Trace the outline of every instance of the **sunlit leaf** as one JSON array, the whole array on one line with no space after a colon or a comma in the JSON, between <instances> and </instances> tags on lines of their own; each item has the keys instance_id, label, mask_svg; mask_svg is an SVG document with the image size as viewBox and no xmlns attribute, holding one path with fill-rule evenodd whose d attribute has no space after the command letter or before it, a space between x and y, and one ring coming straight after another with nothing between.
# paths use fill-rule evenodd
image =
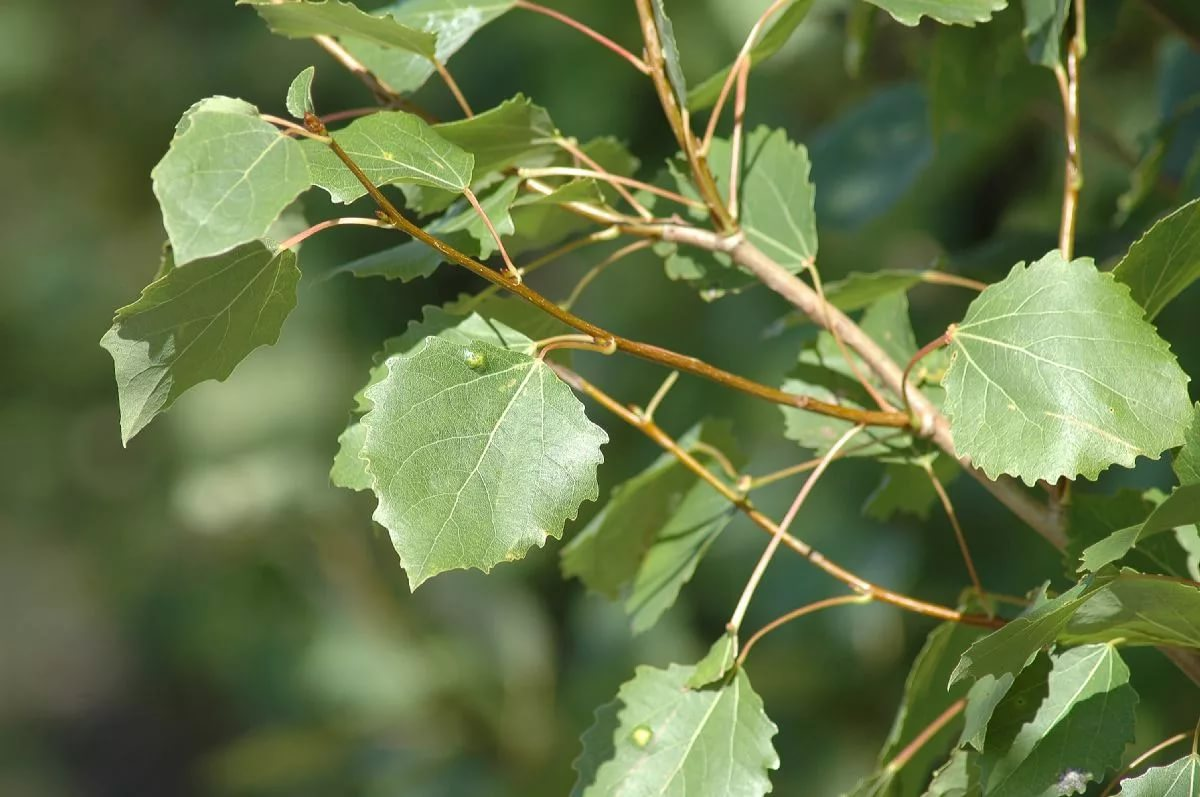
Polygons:
<instances>
[{"instance_id":1,"label":"sunlit leaf","mask_svg":"<svg viewBox=\"0 0 1200 797\"><path fill-rule=\"evenodd\" d=\"M1119 765L1125 745L1133 740L1136 694L1129 684L1129 670L1114 647L1107 645L1090 645L1055 654L1043 694L1030 695L1014 689L996 709L981 762L988 797L1053 797L1085 791L1090 782L1102 780L1106 771Z\"/></svg>"},{"instance_id":2,"label":"sunlit leaf","mask_svg":"<svg viewBox=\"0 0 1200 797\"><path fill-rule=\"evenodd\" d=\"M752 67L768 59L779 51L804 19L813 4L813 0L793 0L782 12L778 14L750 51L750 61ZM716 101L733 65L733 63L713 74L689 91L687 97L687 105L690 110L696 111L711 107Z\"/></svg>"},{"instance_id":3,"label":"sunlit leaf","mask_svg":"<svg viewBox=\"0 0 1200 797\"><path fill-rule=\"evenodd\" d=\"M1193 418L1186 435L1184 443L1174 459L1173 468L1181 484L1186 485L1200 482L1200 402L1194 409Z\"/></svg>"},{"instance_id":4,"label":"sunlit leaf","mask_svg":"<svg viewBox=\"0 0 1200 797\"><path fill-rule=\"evenodd\" d=\"M955 0L951 3L944 0L867 0L888 13L903 25L916 26L924 15L942 23L972 26L976 23L989 21L993 13L1006 7L1008 0Z\"/></svg>"},{"instance_id":5,"label":"sunlit leaf","mask_svg":"<svg viewBox=\"0 0 1200 797\"><path fill-rule=\"evenodd\" d=\"M771 740L777 730L766 714L744 671L738 671L728 684L695 691L684 686L696 668L674 665L665 670L639 666L635 678L621 686L617 699L616 722L610 734L600 732L601 723L611 722L611 712L598 713L597 731L585 735L585 740L611 749L611 755L598 766L594 764L603 757L586 749L576 765L580 775L573 794L583 797L623 794L669 794L684 797L760 797L772 790L767 773L780 765Z\"/></svg>"},{"instance_id":6,"label":"sunlit leaf","mask_svg":"<svg viewBox=\"0 0 1200 797\"><path fill-rule=\"evenodd\" d=\"M1140 776L1123 779L1120 784L1121 790L1117 793L1117 797L1195 797L1200 781L1200 754L1192 753L1166 766L1149 768ZM1196 19L1200 25L1200 14Z\"/></svg>"},{"instance_id":7,"label":"sunlit leaf","mask_svg":"<svg viewBox=\"0 0 1200 797\"><path fill-rule=\"evenodd\" d=\"M288 205L311 184L309 168L300 144L260 118L254 107L239 100L215 97L196 104L182 117L168 151L152 172L153 184L177 265L222 252L262 237Z\"/></svg>"},{"instance_id":8,"label":"sunlit leaf","mask_svg":"<svg viewBox=\"0 0 1200 797\"><path fill-rule=\"evenodd\" d=\"M470 185L473 168L473 156L441 138L431 127L417 116L401 111L386 111L359 118L345 128L332 133L333 137L375 186L397 183L409 183L459 192ZM366 190L351 171L328 146L319 141L306 139L302 145L309 160L313 183L327 191L335 202L348 203L366 195Z\"/></svg>"},{"instance_id":9,"label":"sunlit leaf","mask_svg":"<svg viewBox=\"0 0 1200 797\"><path fill-rule=\"evenodd\" d=\"M303 119L306 113L314 113L314 108L311 90L312 83L315 75L315 67L310 66L299 73L290 85L286 97L286 108L291 115L298 119Z\"/></svg>"},{"instance_id":10,"label":"sunlit leaf","mask_svg":"<svg viewBox=\"0 0 1200 797\"><path fill-rule=\"evenodd\" d=\"M209 379L224 380L254 348L275 343L284 321L296 303L296 288L300 275L294 254L287 250L275 252L257 240L225 253L174 268L147 287L137 301L116 311L113 325L100 342L113 357L120 403L122 438L126 443L158 414L167 410L186 389Z\"/></svg>"},{"instance_id":11,"label":"sunlit leaf","mask_svg":"<svg viewBox=\"0 0 1200 797\"><path fill-rule=\"evenodd\" d=\"M748 238L778 263L790 271L797 272L817 256L816 216L814 211L815 191L811 180L808 154L804 147L789 140L785 131L759 127L749 133L744 145L741 187L741 224Z\"/></svg>"},{"instance_id":12,"label":"sunlit leaf","mask_svg":"<svg viewBox=\"0 0 1200 797\"><path fill-rule=\"evenodd\" d=\"M434 56L435 35L403 24L389 16L367 14L352 3L333 0L238 0L238 5L251 5L268 24L274 33L291 38L306 38L325 35L337 38L351 37L385 47L396 48L418 55L426 60Z\"/></svg>"},{"instance_id":13,"label":"sunlit leaf","mask_svg":"<svg viewBox=\"0 0 1200 797\"><path fill-rule=\"evenodd\" d=\"M943 382L947 392L945 407L957 451L991 476L1015 475L1029 484L1082 475L1091 480L1112 464L1131 466L1137 456L1157 457L1162 451L1181 444L1192 414L1186 386L1188 380L1168 348L1121 285L1097 271L1089 258L1066 263L1056 250L1029 267L1019 263L1002 282L990 286L973 301L962 323L952 329L952 362Z\"/></svg>"},{"instance_id":14,"label":"sunlit leaf","mask_svg":"<svg viewBox=\"0 0 1200 797\"><path fill-rule=\"evenodd\" d=\"M1130 286L1132 298L1144 308L1147 319L1153 319L1165 305L1200 277L1200 199L1196 199L1157 222L1134 244L1111 273L1117 280Z\"/></svg>"},{"instance_id":15,"label":"sunlit leaf","mask_svg":"<svg viewBox=\"0 0 1200 797\"><path fill-rule=\"evenodd\" d=\"M362 419L367 431L362 454L379 504L374 518L390 532L413 589L438 572L464 568L491 569L495 564L520 558L531 547L560 536L565 522L576 515L580 503L597 497L596 470L607 435L588 420L573 393L539 358L476 341L466 345L431 336L409 354L394 355L387 360L388 375L365 393L374 408Z\"/></svg>"}]
</instances>

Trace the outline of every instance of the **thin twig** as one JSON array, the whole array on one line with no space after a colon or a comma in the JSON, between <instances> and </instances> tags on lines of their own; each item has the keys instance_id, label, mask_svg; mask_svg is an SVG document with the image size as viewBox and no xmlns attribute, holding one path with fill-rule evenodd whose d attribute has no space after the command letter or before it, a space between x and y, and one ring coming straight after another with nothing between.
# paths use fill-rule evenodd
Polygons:
<instances>
[{"instance_id":1,"label":"thin twig","mask_svg":"<svg viewBox=\"0 0 1200 797\"><path fill-rule=\"evenodd\" d=\"M592 39L624 59L636 68L642 74L649 75L650 67L640 58L607 37L575 19L565 14L525 0L515 0L514 7L521 8L547 16L569 26Z\"/></svg>"},{"instance_id":2,"label":"thin twig","mask_svg":"<svg viewBox=\"0 0 1200 797\"><path fill-rule=\"evenodd\" d=\"M1066 67L1057 64L1054 70L1063 105L1065 148L1064 182L1059 239L1059 248L1066 260L1071 260L1073 256L1078 206L1083 177L1079 141L1078 66L1078 55L1073 41L1068 45Z\"/></svg>"},{"instance_id":3,"label":"thin twig","mask_svg":"<svg viewBox=\"0 0 1200 797\"><path fill-rule=\"evenodd\" d=\"M739 68L736 83L734 110L734 125L731 140L731 151L728 207L731 216L736 222L739 218L739 183L741 156L749 67L748 59Z\"/></svg>"},{"instance_id":4,"label":"thin twig","mask_svg":"<svg viewBox=\"0 0 1200 797\"><path fill-rule=\"evenodd\" d=\"M820 600L788 612L772 621L756 631L748 640L738 655L736 665L741 668L750 651L761 638L782 626L794 620L823 609L841 605L870 603L873 599L871 595L858 593Z\"/></svg>"},{"instance_id":5,"label":"thin twig","mask_svg":"<svg viewBox=\"0 0 1200 797\"><path fill-rule=\"evenodd\" d=\"M386 105L392 105L402 100L402 95L373 73L331 36L319 35L314 37L314 41L348 70L357 76L379 101Z\"/></svg>"},{"instance_id":6,"label":"thin twig","mask_svg":"<svg viewBox=\"0 0 1200 797\"><path fill-rule=\"evenodd\" d=\"M953 528L968 574L976 592L982 601L986 602L987 598L967 544L963 530L948 494L935 473L932 466L927 459L922 459L920 465L929 478L934 489ZM986 607L991 614L991 609Z\"/></svg>"},{"instance_id":7,"label":"thin twig","mask_svg":"<svg viewBox=\"0 0 1200 797\"><path fill-rule=\"evenodd\" d=\"M570 310L574 305L587 287L603 272L629 255L647 248L653 245L651 241L643 239L630 243L614 252L591 268L582 276L569 295L560 305L565 309Z\"/></svg>"},{"instance_id":8,"label":"thin twig","mask_svg":"<svg viewBox=\"0 0 1200 797\"><path fill-rule=\"evenodd\" d=\"M773 536L761 555L744 588L726 627L730 633L737 634L754 593L760 582L783 537L817 482L837 454L851 438L863 430L863 426L854 426L843 433L824 456L800 489L784 517L775 530Z\"/></svg>"},{"instance_id":9,"label":"thin twig","mask_svg":"<svg viewBox=\"0 0 1200 797\"><path fill-rule=\"evenodd\" d=\"M715 461L730 480L737 482L741 477L734 465L727 455L715 446L701 441L693 442L689 447L690 451L707 456Z\"/></svg>"},{"instance_id":10,"label":"thin twig","mask_svg":"<svg viewBox=\"0 0 1200 797\"><path fill-rule=\"evenodd\" d=\"M753 491L790 477L813 470L822 461L823 457L818 457L760 476L750 478L748 485L748 490ZM845 447L839 453L837 458L841 458L880 444L892 439L903 436L904 432L900 431L890 431L877 437Z\"/></svg>"},{"instance_id":11,"label":"thin twig","mask_svg":"<svg viewBox=\"0 0 1200 797\"><path fill-rule=\"evenodd\" d=\"M676 382L679 375L679 371L671 371L660 385L645 408L640 414L645 420L652 420L657 409L665 398Z\"/></svg>"},{"instance_id":12,"label":"thin twig","mask_svg":"<svg viewBox=\"0 0 1200 797\"><path fill-rule=\"evenodd\" d=\"M433 58L431 61L435 69L446 85L462 111L467 118L473 117L474 113L458 85L445 65L438 58Z\"/></svg>"},{"instance_id":13,"label":"thin twig","mask_svg":"<svg viewBox=\"0 0 1200 797\"><path fill-rule=\"evenodd\" d=\"M907 427L908 419L901 414L857 409L830 404L808 396L794 394L750 380L715 367L697 358L684 355L657 346L620 337L559 307L541 294L513 278L495 271L427 232L406 218L379 189L336 141L332 137L327 145L357 179L387 218L394 226L442 254L446 259L505 289L570 327L599 341L613 340L617 349L653 362L715 381L725 386L775 403L796 407L870 426ZM319 118L311 114L306 117L306 126L314 133L325 135L327 131Z\"/></svg>"},{"instance_id":14,"label":"thin twig","mask_svg":"<svg viewBox=\"0 0 1200 797\"><path fill-rule=\"evenodd\" d=\"M608 182L613 188L643 220L651 220L655 216L624 186L632 184L639 188L649 191L649 186L639 181L630 182L630 178L620 177L611 173L568 138L559 136L554 139L555 144L570 154L579 162L591 168L592 173L565 176L588 176ZM686 202L691 200L681 197Z\"/></svg>"},{"instance_id":15,"label":"thin twig","mask_svg":"<svg viewBox=\"0 0 1200 797\"><path fill-rule=\"evenodd\" d=\"M626 186L631 187L666 198L685 206L703 210L706 206L701 202L684 196L676 192L635 179L601 170L570 167L519 168L518 175L522 177L555 177L559 176L592 178L607 183L620 192ZM652 220L655 216L630 195L627 200L644 219Z\"/></svg>"},{"instance_id":16,"label":"thin twig","mask_svg":"<svg viewBox=\"0 0 1200 797\"><path fill-rule=\"evenodd\" d=\"M901 379L901 393L903 400L905 413L911 417L912 413L910 394L910 384L909 377L915 365L925 357L950 343L954 324L942 335L923 346L911 357L904 370ZM930 430L922 430L922 434L928 434Z\"/></svg>"},{"instance_id":17,"label":"thin twig","mask_svg":"<svg viewBox=\"0 0 1200 797\"><path fill-rule=\"evenodd\" d=\"M960 287L980 292L987 288L989 284L961 276L939 271L927 270L920 273L921 281L927 283Z\"/></svg>"},{"instance_id":18,"label":"thin twig","mask_svg":"<svg viewBox=\"0 0 1200 797\"><path fill-rule=\"evenodd\" d=\"M323 230L338 226L351 225L367 226L380 228L391 229L392 225L388 222L375 218L341 217L320 222L294 235L279 245L279 249L291 249L313 235Z\"/></svg>"},{"instance_id":19,"label":"thin twig","mask_svg":"<svg viewBox=\"0 0 1200 797\"><path fill-rule=\"evenodd\" d=\"M885 767L886 772L894 774L904 767L916 753L950 722L962 712L966 705L966 698L960 698L948 707L902 749Z\"/></svg>"},{"instance_id":20,"label":"thin twig","mask_svg":"<svg viewBox=\"0 0 1200 797\"><path fill-rule=\"evenodd\" d=\"M743 495L714 475L651 420L626 407L570 369L557 363L547 363L570 387L589 397L644 434L662 448L673 455L686 467L711 486L763 531L773 536L777 533L778 525L762 513ZM1003 620L965 613L910 597L878 586L841 567L801 540L784 532L781 536L783 544L855 592L910 611L939 619L994 629L1005 625Z\"/></svg>"},{"instance_id":21,"label":"thin twig","mask_svg":"<svg viewBox=\"0 0 1200 797\"><path fill-rule=\"evenodd\" d=\"M1155 745L1134 759L1115 776L1110 781L1099 797L1108 797L1117 786L1122 779L1159 752L1179 742L1196 736L1195 732L1181 732Z\"/></svg>"},{"instance_id":22,"label":"thin twig","mask_svg":"<svg viewBox=\"0 0 1200 797\"><path fill-rule=\"evenodd\" d=\"M490 218L484 210L474 193L468 187L463 189L463 194L487 228L497 247L512 279L519 285L522 280L522 273L513 263L501 238Z\"/></svg>"},{"instance_id":23,"label":"thin twig","mask_svg":"<svg viewBox=\"0 0 1200 797\"><path fill-rule=\"evenodd\" d=\"M329 137L325 136L320 136L313 133L289 120L273 115L260 113L258 117L267 122L283 128L283 132L300 136L326 143Z\"/></svg>"}]
</instances>

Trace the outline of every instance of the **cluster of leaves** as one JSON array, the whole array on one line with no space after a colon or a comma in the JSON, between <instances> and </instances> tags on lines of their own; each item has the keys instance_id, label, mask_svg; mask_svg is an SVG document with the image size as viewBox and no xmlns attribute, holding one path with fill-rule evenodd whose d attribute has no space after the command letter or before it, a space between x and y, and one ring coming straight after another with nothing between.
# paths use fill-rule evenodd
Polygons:
<instances>
[{"instance_id":1,"label":"cluster of leaves","mask_svg":"<svg viewBox=\"0 0 1200 797\"><path fill-rule=\"evenodd\" d=\"M879 767L856 795L1053 795L1079 792L1117 766L1133 732L1135 695L1119 648L1142 645L1200 649L1200 535L1200 411L1189 399L1186 376L1151 321L1200 274L1200 200L1155 223L1111 272L1054 251L983 290L948 334L949 349L925 360L912 380L946 417L957 455L993 478L1015 476L1029 485L1083 477L1176 449L1172 492L1079 497L1072 506L1068 560L1074 586L1052 597L1043 587L1022 614L992 633L951 623L935 629L914 665ZM521 95L461 121L432 124L405 110L379 110L335 129L330 140L278 124L244 101L213 96L187 110L152 177L170 244L160 270L136 302L120 309L102 344L113 355L126 443L192 385L225 377L257 346L274 344L295 302L299 271L294 247L276 242L275 224L302 193L316 186L343 205L361 201L371 188L395 186L427 232L474 258L542 252L594 231L594 222L573 212L581 205L624 219L612 178L634 178L641 165L619 142L603 137L578 146L592 174L579 176L574 144L557 130L547 111ZM385 341L353 410L331 473L335 484L375 495L375 520L389 531L412 588L448 569L491 569L561 536L584 502L599 498L596 475L607 439L538 344L565 329L532 307L487 291L426 312L401 335ZM696 665L638 669L584 736L576 793L764 794L778 762L773 726L737 657L737 636L724 635ZM612 491L600 512L562 551L563 572L624 606L634 631L648 630L672 603L739 506L729 500L744 464L727 423L708 420L680 438L679 448L708 456L707 477L670 452ZM408 0L369 14L345 2L244 0L284 37L330 37L397 93L418 89L482 26L514 6L512 0ZM737 157L738 223L746 241L787 273L816 275L818 203L807 150L782 131L759 127L739 143L717 137L706 154L720 193L729 197ZM886 475L864 510L882 520L902 511L925 517L937 497L931 479L950 480L960 464L909 430L874 430L844 454L887 462ZM917 353L906 292L923 278L916 272L867 272L822 287L829 305L851 314L892 362L903 365ZM899 406L903 397L827 331L801 350L782 388L855 410L870 410L874 393ZM754 276L730 255L661 241L655 247L668 273L713 300L753 285ZM431 276L446 253L412 240L340 267L354 276L409 280ZM1006 0L870 0L905 26L928 16L949 26L985 23ZM697 112L713 104L733 65L689 89L665 7L652 4L667 78L678 105ZM1033 62L1057 67L1068 4L1028 2L1025 38ZM785 406L783 434L803 448L822 455L855 423ZM1163 794L1200 768L1196 754L1125 782L1122 795ZM773 55L802 21L811 3L799 0L786 6L749 53L751 66ZM646 182L682 193L696 225L707 219L684 152ZM300 121L314 113L309 68L288 89L285 107ZM525 170L538 170L542 190L533 190ZM665 199L638 194L657 213Z\"/></svg>"}]
</instances>

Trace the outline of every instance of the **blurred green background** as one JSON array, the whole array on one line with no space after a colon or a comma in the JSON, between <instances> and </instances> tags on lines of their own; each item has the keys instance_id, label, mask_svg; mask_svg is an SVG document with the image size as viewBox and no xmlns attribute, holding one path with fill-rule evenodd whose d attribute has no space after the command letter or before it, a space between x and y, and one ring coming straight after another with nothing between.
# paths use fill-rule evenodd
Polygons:
<instances>
[{"instance_id":1,"label":"blurred green background","mask_svg":"<svg viewBox=\"0 0 1200 797\"><path fill-rule=\"evenodd\" d=\"M257 350L227 383L201 385L123 451L110 360L97 344L116 307L132 301L154 273L163 236L148 178L184 108L205 95L235 95L280 114L288 81L304 66L318 65L317 105L326 111L366 104L371 97L312 44L274 39L251 11L225 1L55 3L9 0L0 6L0 167L5 199L0 217L0 468L0 795L565 795L580 734L638 663L693 662L719 633L763 543L748 522L732 523L676 606L652 632L632 638L621 611L558 577L556 543L492 574L444 574L412 596L386 535L370 523L370 498L332 488L326 472L375 345L429 305L481 286L446 266L433 279L407 285L321 276L342 261L392 243L386 231L333 229L304 245L300 302L277 347ZM860 269L945 267L989 282L1055 246L1061 173L1060 111L1052 74L1025 64L1018 7L977 29L905 28L843 0L821 1L784 52L754 73L750 122L784 126L813 154L824 278ZM1157 215L1200 193L1200 54L1138 0L1089 2L1091 52L1082 69L1085 185L1077 251L1105 263L1120 255ZM835 794L867 773L886 734L909 663L932 624L885 607L837 609L794 624L757 647L748 670L780 732L776 794ZM581 139L611 132L628 143L652 177L671 145L649 84L621 61L546 18L514 12L485 29L450 65L477 110L522 91L549 109L560 129ZM680 349L771 384L780 382L810 329L763 336L788 307L763 288L706 305L647 256L608 270L575 309L617 331ZM879 478L879 466L848 462L831 471L793 529L833 558L882 585L950 604L968 581L945 519L870 521L858 509ZM1064 571L1057 555L965 478L951 488L986 585L1018 594ZM658 417L674 433L711 414L732 418L756 474L807 458L785 439L779 410L684 378ZM766 0L669 1L688 74L698 80L730 60ZM1193 687L1151 650L1129 653L1142 703L1138 742L1143 748L1194 721ZM748 628L841 587L804 563L781 554L753 603ZM645 363L577 354L578 369L624 401L645 402L663 374ZM591 404L587 412L612 435L600 477L603 494L658 456L649 443ZM963 313L969 295L927 285L911 294L918 340L926 341ZM1191 373L1200 373L1194 289L1162 313L1160 328ZM634 48L638 33L631 2L552 2ZM599 252L544 270L535 285L561 299ZM1108 476L1104 486L1169 484L1164 462ZM444 90L431 82L417 100L444 119L454 114ZM1131 194L1131 170L1158 144L1161 167ZM793 480L755 498L778 515L798 485ZM305 209L313 221L332 212L314 192Z\"/></svg>"}]
</instances>

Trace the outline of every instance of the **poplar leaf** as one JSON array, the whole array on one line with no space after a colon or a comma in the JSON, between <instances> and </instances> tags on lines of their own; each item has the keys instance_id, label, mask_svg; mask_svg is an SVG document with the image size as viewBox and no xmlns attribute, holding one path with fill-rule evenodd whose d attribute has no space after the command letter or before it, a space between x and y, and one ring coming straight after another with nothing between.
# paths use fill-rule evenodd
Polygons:
<instances>
[{"instance_id":1,"label":"poplar leaf","mask_svg":"<svg viewBox=\"0 0 1200 797\"><path fill-rule=\"evenodd\" d=\"M1200 783L1200 756L1195 751L1188 755L1168 765L1149 769L1139 776L1121 780L1121 791L1117 792L1117 797L1196 797Z\"/></svg>"},{"instance_id":2,"label":"poplar leaf","mask_svg":"<svg viewBox=\"0 0 1200 797\"><path fill-rule=\"evenodd\" d=\"M1025 26L1022 32L1030 61L1035 64L1053 69L1061 64L1061 41L1070 6L1070 0L1022 0L1025 17Z\"/></svg>"},{"instance_id":3,"label":"poplar leaf","mask_svg":"<svg viewBox=\"0 0 1200 797\"><path fill-rule=\"evenodd\" d=\"M231 251L174 268L145 288L139 300L117 311L112 328L102 337L101 346L110 352L114 362L120 404L122 440L126 444L158 414L168 409L185 390L208 379L224 380L254 348L275 343L285 319L296 303L296 287L300 276L294 253L287 250L274 252L258 240Z\"/></svg>"},{"instance_id":4,"label":"poplar leaf","mask_svg":"<svg viewBox=\"0 0 1200 797\"><path fill-rule=\"evenodd\" d=\"M1184 443L1174 459L1173 468L1181 485L1200 483L1200 402L1194 408L1192 421L1185 438Z\"/></svg>"},{"instance_id":5,"label":"poplar leaf","mask_svg":"<svg viewBox=\"0 0 1200 797\"><path fill-rule=\"evenodd\" d=\"M674 34L673 25L666 13L663 0L652 0L652 7L666 69L668 80L674 92L679 109L686 109L688 94L686 80L683 73L677 42Z\"/></svg>"},{"instance_id":6,"label":"poplar leaf","mask_svg":"<svg viewBox=\"0 0 1200 797\"><path fill-rule=\"evenodd\" d=\"M290 203L311 184L309 169L300 144L260 118L256 109L244 101L215 97L196 104L182 117L168 151L152 171L153 189L161 207L164 222L177 265L226 251L262 237Z\"/></svg>"},{"instance_id":7,"label":"poplar leaf","mask_svg":"<svg viewBox=\"0 0 1200 797\"><path fill-rule=\"evenodd\" d=\"M306 113L314 113L314 108L311 91L311 87L315 74L315 67L310 66L299 73L290 85L286 97L286 108L291 115L298 119L304 119Z\"/></svg>"},{"instance_id":8,"label":"poplar leaf","mask_svg":"<svg viewBox=\"0 0 1200 797\"><path fill-rule=\"evenodd\" d=\"M778 730L764 712L761 698L754 692L745 671L740 669L727 685L696 690L685 687L696 668L674 664L665 670L639 666L634 678L621 686L615 703L597 712L597 726L583 738L601 750L585 750L575 765L580 774L572 794L581 797L622 794L675 795L682 797L760 797L772 790L767 773L779 766L779 758L770 741Z\"/></svg>"},{"instance_id":9,"label":"poplar leaf","mask_svg":"<svg viewBox=\"0 0 1200 797\"><path fill-rule=\"evenodd\" d=\"M427 60L434 56L436 37L432 34L400 23L390 16L367 14L352 3L336 0L287 0L280 2L273 0L238 0L238 5L252 5L274 33L290 38L307 38L324 35L340 38L351 37L385 47L396 48L416 54Z\"/></svg>"},{"instance_id":10,"label":"poplar leaf","mask_svg":"<svg viewBox=\"0 0 1200 797\"><path fill-rule=\"evenodd\" d=\"M943 0L867 0L882 9L903 25L916 26L924 15L944 24L972 26L976 23L988 21L994 12L1004 9L1007 5L1008 0L957 0L950 2Z\"/></svg>"},{"instance_id":11,"label":"poplar leaf","mask_svg":"<svg viewBox=\"0 0 1200 797\"><path fill-rule=\"evenodd\" d=\"M1124 570L1120 576L1102 587L1075 611L1057 639L1066 644L1122 640L1124 645L1152 645L1200 648L1200 586L1143 575Z\"/></svg>"},{"instance_id":12,"label":"poplar leaf","mask_svg":"<svg viewBox=\"0 0 1200 797\"><path fill-rule=\"evenodd\" d=\"M496 564L521 558L529 548L561 535L565 522L575 516L582 501L597 498L596 470L607 435L585 417L581 403L541 359L478 341L466 345L431 336L410 353L394 355L386 361L388 375L364 394L374 407L362 418L367 430L362 452L378 503L374 518L389 531L413 588L446 570L474 568L487 572Z\"/></svg>"},{"instance_id":13,"label":"poplar leaf","mask_svg":"<svg viewBox=\"0 0 1200 797\"><path fill-rule=\"evenodd\" d=\"M1117 280L1130 286L1132 299L1144 307L1147 319L1152 319L1173 299L1200 277L1200 199L1195 199L1157 222L1134 244L1111 273Z\"/></svg>"},{"instance_id":14,"label":"poplar leaf","mask_svg":"<svg viewBox=\"0 0 1200 797\"><path fill-rule=\"evenodd\" d=\"M945 408L957 452L996 479L1001 473L1017 476L1028 484L1082 476L1092 479L1112 464L1131 466L1137 456L1157 457L1164 450L1181 444L1193 414L1185 373L1124 288L1096 270L1090 258L1066 263L1056 250L1029 267L1019 263L1002 282L988 287L972 302L962 323L951 329L952 362L942 382L947 391Z\"/></svg>"},{"instance_id":15,"label":"poplar leaf","mask_svg":"<svg viewBox=\"0 0 1200 797\"><path fill-rule=\"evenodd\" d=\"M1143 522L1124 528L1089 546L1082 553L1080 571L1097 571L1102 567L1121 558L1146 538L1184 526L1200 522L1200 483L1190 483L1176 488L1163 502L1153 509Z\"/></svg>"},{"instance_id":16,"label":"poplar leaf","mask_svg":"<svg viewBox=\"0 0 1200 797\"><path fill-rule=\"evenodd\" d=\"M936 771L923 797L979 797L980 791L977 755L965 750L956 750L946 764Z\"/></svg>"},{"instance_id":17,"label":"poplar leaf","mask_svg":"<svg viewBox=\"0 0 1200 797\"><path fill-rule=\"evenodd\" d=\"M441 138L431 127L417 116L401 111L386 111L360 118L331 135L376 187L396 183L411 183L460 193L470 185L473 168L473 156ZM323 142L307 139L302 144L309 161L313 182L328 192L335 202L348 203L366 195L366 190L346 165Z\"/></svg>"}]
</instances>

